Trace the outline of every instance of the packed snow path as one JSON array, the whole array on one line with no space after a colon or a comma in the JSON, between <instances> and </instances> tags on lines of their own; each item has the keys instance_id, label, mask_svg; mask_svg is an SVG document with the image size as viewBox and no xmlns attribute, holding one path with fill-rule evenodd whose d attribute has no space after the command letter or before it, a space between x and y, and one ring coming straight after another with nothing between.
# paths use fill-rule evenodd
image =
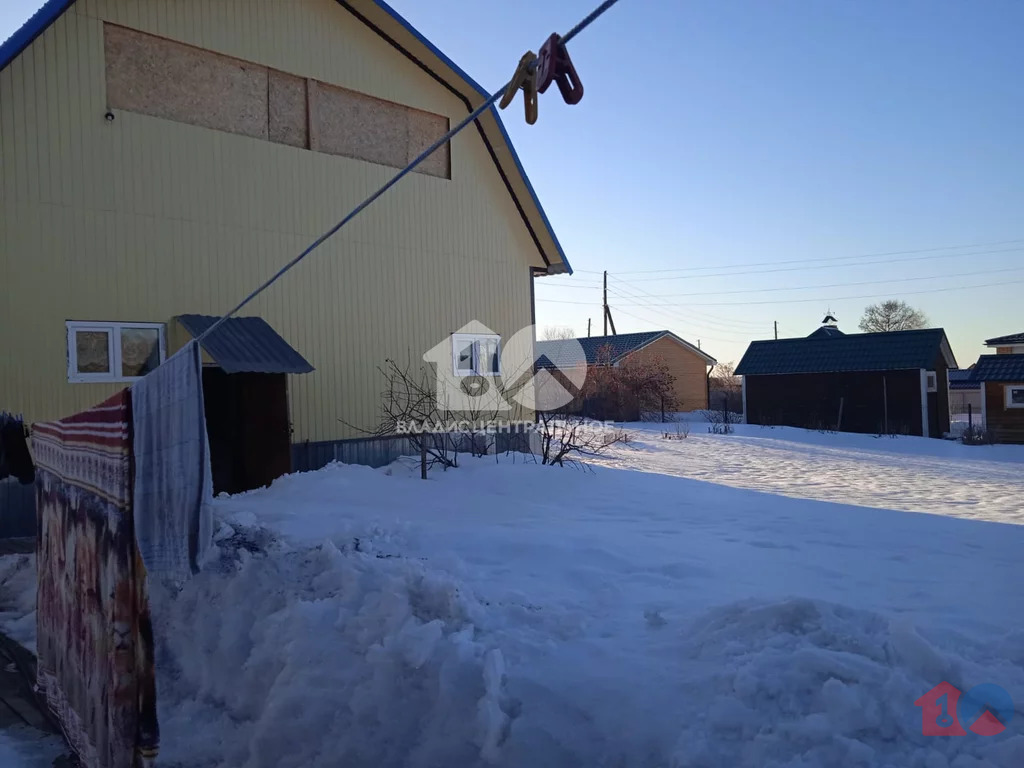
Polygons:
<instances>
[{"instance_id":1,"label":"packed snow path","mask_svg":"<svg viewBox=\"0 0 1024 768\"><path fill-rule=\"evenodd\" d=\"M694 423L687 438L667 441L658 438L664 431L676 436L676 425L635 424L630 427L638 439L631 450L616 450L612 457L599 459L601 464L709 481L718 484L802 498L881 508L1024 524L1024 500L1021 495L1024 470L1020 446L987 446L967 447L957 443L919 438L895 438L850 434L824 434L797 429L734 425L735 434L727 436L709 435L707 424Z\"/></svg>"}]
</instances>

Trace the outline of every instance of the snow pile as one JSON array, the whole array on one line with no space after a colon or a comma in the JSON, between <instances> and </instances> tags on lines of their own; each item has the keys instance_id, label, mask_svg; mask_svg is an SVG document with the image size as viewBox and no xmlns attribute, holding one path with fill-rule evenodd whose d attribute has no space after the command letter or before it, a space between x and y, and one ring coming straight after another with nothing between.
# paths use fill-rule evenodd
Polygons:
<instances>
[{"instance_id":1,"label":"snow pile","mask_svg":"<svg viewBox=\"0 0 1024 768\"><path fill-rule=\"evenodd\" d=\"M414 561L378 556L370 538L341 547L328 540L313 548L294 549L273 542L251 554L253 539L266 539L249 531L221 541L221 562L194 579L179 596L153 595L157 625L162 762L190 766L227 765L251 768L280 768L335 765L396 766L466 765L496 757L509 721L502 652L475 640L473 616L481 607L461 591L458 584Z\"/></svg>"},{"instance_id":2,"label":"snow pile","mask_svg":"<svg viewBox=\"0 0 1024 768\"><path fill-rule=\"evenodd\" d=\"M0 557L0 631L35 653L36 621L36 590L35 555L19 554Z\"/></svg>"},{"instance_id":3,"label":"snow pile","mask_svg":"<svg viewBox=\"0 0 1024 768\"><path fill-rule=\"evenodd\" d=\"M907 623L892 622L875 613L802 599L770 603L742 603L716 610L694 624L686 644L691 657L716 671L699 688L704 705L677 744L673 765L683 768L722 766L904 766L926 768L1024 765L1024 737L1017 722L1015 733L996 740L972 735L958 739L923 737L921 711L906 705L941 679L967 690L979 679L995 679L1019 696L1024 692L1024 674L1017 660L994 661L988 669L936 648ZM985 649L967 645L960 649L981 658ZM1018 653L1023 650L1024 635L1017 636Z\"/></svg>"},{"instance_id":4,"label":"snow pile","mask_svg":"<svg viewBox=\"0 0 1024 768\"><path fill-rule=\"evenodd\" d=\"M984 451L947 443L769 430L757 438L741 427L738 435L662 440L655 430L585 472L463 456L458 469L418 480L418 469L398 463L382 470L339 465L283 478L266 490L217 499L217 557L177 595L153 588L163 768L292 768L458 766L664 768L1020 768L1024 763L1024 713L997 736L925 737L916 700L944 680L964 691L985 683L1003 686L1020 708L1024 702L1023 559L1024 509L1023 451Z\"/></svg>"}]
</instances>

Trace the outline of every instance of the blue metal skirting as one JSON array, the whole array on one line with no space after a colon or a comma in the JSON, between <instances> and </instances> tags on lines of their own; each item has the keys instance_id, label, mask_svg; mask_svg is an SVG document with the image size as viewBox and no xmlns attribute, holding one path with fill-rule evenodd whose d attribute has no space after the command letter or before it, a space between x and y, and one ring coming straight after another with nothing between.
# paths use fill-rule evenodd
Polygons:
<instances>
[{"instance_id":1,"label":"blue metal skirting","mask_svg":"<svg viewBox=\"0 0 1024 768\"><path fill-rule=\"evenodd\" d=\"M418 451L409 439L401 436L384 438L364 438L334 441L308 442L293 444L292 449L293 472L301 472L319 469L334 461L377 468L388 465L400 457L418 455ZM493 436L495 444L493 452L502 453L509 451L530 452L529 433L498 433ZM469 435L462 435L465 444L459 450L469 454Z\"/></svg>"}]
</instances>

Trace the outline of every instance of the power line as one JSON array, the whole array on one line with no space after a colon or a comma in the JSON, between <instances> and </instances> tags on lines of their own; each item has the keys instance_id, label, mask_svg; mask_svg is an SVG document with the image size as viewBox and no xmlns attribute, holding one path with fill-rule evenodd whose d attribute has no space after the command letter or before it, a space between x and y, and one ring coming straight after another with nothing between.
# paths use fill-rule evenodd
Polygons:
<instances>
[{"instance_id":1,"label":"power line","mask_svg":"<svg viewBox=\"0 0 1024 768\"><path fill-rule=\"evenodd\" d=\"M1017 266L1008 268L939 275L919 276L870 281L834 283L832 284L763 288L741 289L725 291L703 291L687 293L663 294L647 294L651 298L663 298L725 295L806 290L841 287L875 285L904 282L913 282L938 279L966 277L1024 271L1024 266Z\"/></svg>"},{"instance_id":2,"label":"power line","mask_svg":"<svg viewBox=\"0 0 1024 768\"><path fill-rule=\"evenodd\" d=\"M891 293L874 294L804 299L785 299L765 301L719 302L691 304L687 306L742 306L818 302L826 303L832 301L879 298L889 297ZM967 286L956 286L919 291L901 292L901 295L919 295L935 293L1013 285L1024 283L1024 279L1020 280L1005 281ZM547 303L570 304L593 306L592 302L546 299L536 299ZM668 307L673 305L662 305Z\"/></svg>"},{"instance_id":3,"label":"power line","mask_svg":"<svg viewBox=\"0 0 1024 768\"><path fill-rule=\"evenodd\" d=\"M1005 249L953 254L932 254L925 256L913 256L839 265L831 264L810 264L793 267L784 267L769 269L762 269L694 275L668 275L660 277L634 278L632 282L641 282L677 280L685 279L689 280L704 279L716 277L732 277L751 274L759 275L773 273L811 270L820 269L837 269L906 262L951 258L965 258L1024 251L1024 247L1017 247Z\"/></svg>"},{"instance_id":4,"label":"power line","mask_svg":"<svg viewBox=\"0 0 1024 768\"><path fill-rule=\"evenodd\" d=\"M308 256L413 170L436 150L448 142L463 129L475 121L498 101L515 81L511 80L487 98L465 118L422 152L338 222L319 237L241 301L207 328L196 340L201 342L222 324ZM619 0L605 0L560 39L563 45L568 43L615 4ZM530 65L531 70L536 66L536 58Z\"/></svg>"},{"instance_id":5,"label":"power line","mask_svg":"<svg viewBox=\"0 0 1024 768\"><path fill-rule=\"evenodd\" d=\"M725 325L717 324L712 320L708 320L698 317L688 317L682 314L681 310L656 304L628 304L629 309L642 310L658 314L669 319L672 323L681 324L714 332L745 337L758 330L763 330L765 324L751 323L750 327L730 327ZM614 308L618 311L622 311L622 304L614 303Z\"/></svg>"},{"instance_id":6,"label":"power line","mask_svg":"<svg viewBox=\"0 0 1024 768\"><path fill-rule=\"evenodd\" d=\"M1024 239L1012 239L1000 241L899 251L884 252L834 257L819 257L778 261L751 262L738 264L672 268L647 270L631 270L619 271L618 274L645 274L704 270L748 267L755 266L806 263L820 261L837 261L888 256L939 252L939 251L992 246L1020 243L1024 243ZM591 270L575 270L579 272L595 272Z\"/></svg>"},{"instance_id":7,"label":"power line","mask_svg":"<svg viewBox=\"0 0 1024 768\"><path fill-rule=\"evenodd\" d=\"M636 319L640 320L645 323L649 323L655 325L659 324L657 322L653 322L650 318L645 318L618 308L617 307L616 311ZM732 344L737 343L736 340L727 340L710 337L703 334L701 334L699 338L703 340L713 341L724 344Z\"/></svg>"},{"instance_id":8,"label":"power line","mask_svg":"<svg viewBox=\"0 0 1024 768\"><path fill-rule=\"evenodd\" d=\"M697 312L680 308L678 311L682 312L686 312L708 322L712 322L726 326L733 326L740 330L748 330L749 326L755 326L760 329L763 324L750 321L741 321L730 318L721 318L709 313ZM645 301L649 298L654 298L654 296L642 288L634 286L627 282L620 279L614 290L624 292L624 297ZM623 284L630 285L629 289L621 287ZM643 298L637 294L644 294Z\"/></svg>"}]
</instances>

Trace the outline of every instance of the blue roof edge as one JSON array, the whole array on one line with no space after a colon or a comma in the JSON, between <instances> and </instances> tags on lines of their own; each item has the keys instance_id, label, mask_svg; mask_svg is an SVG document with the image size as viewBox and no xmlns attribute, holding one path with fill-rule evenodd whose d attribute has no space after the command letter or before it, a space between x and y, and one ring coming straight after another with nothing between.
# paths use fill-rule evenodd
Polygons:
<instances>
[{"instance_id":1,"label":"blue roof edge","mask_svg":"<svg viewBox=\"0 0 1024 768\"><path fill-rule=\"evenodd\" d=\"M5 41L0 46L0 70L4 69L59 17L76 0L47 0L28 20Z\"/></svg>"},{"instance_id":2,"label":"blue roof edge","mask_svg":"<svg viewBox=\"0 0 1024 768\"><path fill-rule=\"evenodd\" d=\"M491 106L489 111L495 120L504 140L510 151L511 156L548 231L569 274L573 274L573 269L527 174L519 156L495 107ZM491 95L482 86L413 26L410 22L383 0L371 0L393 18L440 59L475 89L482 99L487 99Z\"/></svg>"},{"instance_id":3,"label":"blue roof edge","mask_svg":"<svg viewBox=\"0 0 1024 768\"><path fill-rule=\"evenodd\" d=\"M11 37L0 46L0 70L4 69L16 57L22 52L64 12L73 4L76 0L48 0ZM573 269L527 174L519 156L496 109L491 105L489 112L496 122L512 158L569 274L573 274ZM384 0L372 0L376 5L393 18L448 66L476 90L483 100L491 95L477 82Z\"/></svg>"}]
</instances>

